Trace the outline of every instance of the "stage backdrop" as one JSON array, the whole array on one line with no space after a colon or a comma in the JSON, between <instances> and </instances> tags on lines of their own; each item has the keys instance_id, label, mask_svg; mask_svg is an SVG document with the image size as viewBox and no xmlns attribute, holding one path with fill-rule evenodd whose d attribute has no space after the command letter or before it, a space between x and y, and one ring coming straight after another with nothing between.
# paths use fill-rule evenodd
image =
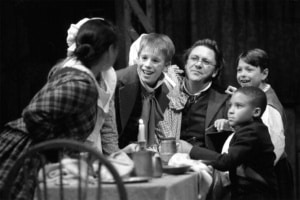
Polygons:
<instances>
[{"instance_id":1,"label":"stage backdrop","mask_svg":"<svg viewBox=\"0 0 300 200\"><path fill-rule=\"evenodd\" d=\"M262 48L270 55L270 70L269 81L275 89L280 99L285 105L290 104L300 103L300 8L300 1L284 0L159 0L156 9L157 16L156 25L157 30L170 36L176 45L177 55L175 62L180 63L177 57L194 42L199 39L210 38L217 41L224 54L226 64L221 81L226 85L231 84L236 86L236 59L241 52L253 48Z\"/></svg>"},{"instance_id":2,"label":"stage backdrop","mask_svg":"<svg viewBox=\"0 0 300 200\"><path fill-rule=\"evenodd\" d=\"M270 57L270 70L269 81L277 93L281 101L287 110L289 121L288 130L286 134L288 155L291 159L299 187L300 179L300 174L298 170L300 165L300 115L300 0L153 0L155 7L155 31L169 35L174 42L177 50L174 62L182 67L181 54L198 39L210 38L217 41L224 54L226 65L220 80L222 86L232 85L236 86L236 58L242 51L252 48L261 48L267 51ZM0 0L0 129L7 121L15 119L21 115L22 110L28 103L32 97L42 86L46 80L48 71L55 62L66 55L66 31L71 24L84 17L102 16L114 22L117 14L114 9L122 0ZM124 58L119 58L115 66L116 70L127 66L121 62ZM137 0L145 8L145 0ZM139 34L143 33L142 28L138 28Z\"/></svg>"}]
</instances>

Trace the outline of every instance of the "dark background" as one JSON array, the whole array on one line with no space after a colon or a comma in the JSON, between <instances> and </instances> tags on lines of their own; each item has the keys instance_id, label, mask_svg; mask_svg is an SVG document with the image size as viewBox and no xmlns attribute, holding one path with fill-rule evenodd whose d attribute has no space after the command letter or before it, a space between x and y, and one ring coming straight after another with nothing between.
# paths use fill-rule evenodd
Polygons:
<instances>
[{"instance_id":1,"label":"dark background","mask_svg":"<svg viewBox=\"0 0 300 200\"><path fill-rule=\"evenodd\" d=\"M270 67L269 82L275 90L286 110L289 122L287 135L287 151L293 166L297 183L299 189L300 131L300 15L300 0L153 0L155 13L154 31L169 35L176 45L176 55L173 62L182 67L181 55L192 43L199 39L210 38L217 41L224 54L226 65L220 80L221 85L225 87L232 85L236 86L236 58L242 51L252 48L262 48L268 52L271 60ZM37 91L45 83L49 69L61 58L65 57L67 47L66 42L67 30L71 23L75 23L82 18L99 16L109 19L117 24L116 19L120 18L120 13L116 12L116 7L124 0L0 0L0 129L8 121L19 117L23 109ZM127 58L121 53L115 66L116 70L125 67ZM144 30L137 20L133 17L135 27L140 35ZM139 0L140 5L145 9L145 0Z\"/></svg>"}]
</instances>

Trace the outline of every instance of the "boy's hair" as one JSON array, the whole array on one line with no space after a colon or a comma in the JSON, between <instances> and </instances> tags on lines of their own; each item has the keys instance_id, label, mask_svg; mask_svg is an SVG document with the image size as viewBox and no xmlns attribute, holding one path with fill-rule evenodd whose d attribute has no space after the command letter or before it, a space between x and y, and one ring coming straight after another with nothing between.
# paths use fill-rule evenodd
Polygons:
<instances>
[{"instance_id":1,"label":"boy's hair","mask_svg":"<svg viewBox=\"0 0 300 200\"><path fill-rule=\"evenodd\" d=\"M267 104L267 99L266 95L260 88L252 86L248 86L244 87L241 87L235 91L235 93L239 92L247 96L250 100L250 104L255 107L259 107L261 109L260 118L262 114L263 114L266 108Z\"/></svg>"},{"instance_id":2,"label":"boy's hair","mask_svg":"<svg viewBox=\"0 0 300 200\"><path fill-rule=\"evenodd\" d=\"M267 68L269 68L269 59L268 55L264 50L257 48L256 48L244 52L239 55L237 62L241 59L242 60L247 63L256 67L260 67L262 71L263 70Z\"/></svg>"},{"instance_id":3,"label":"boy's hair","mask_svg":"<svg viewBox=\"0 0 300 200\"><path fill-rule=\"evenodd\" d=\"M175 53L175 47L172 41L167 35L155 33L150 33L148 34L143 36L140 43L140 47L138 51L138 55L140 55L140 53L145 46L161 51L164 54L166 62L171 62L173 57Z\"/></svg>"}]
</instances>

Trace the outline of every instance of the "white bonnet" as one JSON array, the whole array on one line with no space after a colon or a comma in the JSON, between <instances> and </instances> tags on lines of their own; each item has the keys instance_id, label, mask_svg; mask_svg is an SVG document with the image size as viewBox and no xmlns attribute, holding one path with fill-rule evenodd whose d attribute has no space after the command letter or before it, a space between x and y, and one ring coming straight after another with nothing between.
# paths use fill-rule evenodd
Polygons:
<instances>
[{"instance_id":1,"label":"white bonnet","mask_svg":"<svg viewBox=\"0 0 300 200\"><path fill-rule=\"evenodd\" d=\"M76 48L76 44L75 39L77 35L79 28L85 23L90 20L98 19L105 20L102 18L83 18L75 24L71 24L67 32L68 33L67 38L66 40L68 45L67 53L68 57Z\"/></svg>"}]
</instances>

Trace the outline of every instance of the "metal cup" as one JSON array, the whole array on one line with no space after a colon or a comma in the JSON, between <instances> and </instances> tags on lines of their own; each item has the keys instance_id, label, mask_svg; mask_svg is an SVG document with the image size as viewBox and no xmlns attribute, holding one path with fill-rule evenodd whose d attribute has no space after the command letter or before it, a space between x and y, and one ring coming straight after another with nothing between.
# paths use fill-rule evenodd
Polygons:
<instances>
[{"instance_id":1,"label":"metal cup","mask_svg":"<svg viewBox=\"0 0 300 200\"><path fill-rule=\"evenodd\" d=\"M152 177L153 175L153 163L152 158L153 152L147 151L140 151L136 152L132 152L131 157L134 163L134 172L135 176L148 177Z\"/></svg>"},{"instance_id":2,"label":"metal cup","mask_svg":"<svg viewBox=\"0 0 300 200\"><path fill-rule=\"evenodd\" d=\"M176 153L176 141L175 137L170 137L168 138L164 138L161 140L160 147L160 152L163 153Z\"/></svg>"},{"instance_id":3,"label":"metal cup","mask_svg":"<svg viewBox=\"0 0 300 200\"><path fill-rule=\"evenodd\" d=\"M170 137L168 138L164 138L161 140L159 150L161 159L163 164L166 165L167 165L170 158L175 154L177 149L176 144L176 138L174 137Z\"/></svg>"}]
</instances>

